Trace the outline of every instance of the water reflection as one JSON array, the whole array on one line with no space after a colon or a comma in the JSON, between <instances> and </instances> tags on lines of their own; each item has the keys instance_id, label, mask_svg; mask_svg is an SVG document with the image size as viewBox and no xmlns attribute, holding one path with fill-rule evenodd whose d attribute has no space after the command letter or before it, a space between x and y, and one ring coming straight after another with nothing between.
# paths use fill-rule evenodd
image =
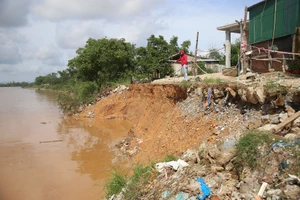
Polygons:
<instances>
[{"instance_id":1,"label":"water reflection","mask_svg":"<svg viewBox=\"0 0 300 200\"><path fill-rule=\"evenodd\" d=\"M123 121L107 120L97 121L97 125L89 126L85 123L79 120L75 120L74 118L66 117L58 124L57 132L64 141L66 142L71 153L71 159L77 162L77 167L76 172L83 174L89 174L93 180L98 180L109 177L113 168L117 167L124 167L128 163L124 160L117 162L112 162L116 159L113 151L112 152L112 147L115 141L119 140L123 137L126 136L130 126L130 124Z\"/></svg>"}]
</instances>

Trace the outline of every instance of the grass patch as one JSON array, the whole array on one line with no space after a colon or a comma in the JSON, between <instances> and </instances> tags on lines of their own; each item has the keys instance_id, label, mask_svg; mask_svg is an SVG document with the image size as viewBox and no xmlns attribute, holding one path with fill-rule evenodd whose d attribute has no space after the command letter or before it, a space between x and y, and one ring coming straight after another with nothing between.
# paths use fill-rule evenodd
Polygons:
<instances>
[{"instance_id":1,"label":"grass patch","mask_svg":"<svg viewBox=\"0 0 300 200\"><path fill-rule=\"evenodd\" d=\"M176 156L172 155L166 155L163 160L162 162L166 162L175 161L177 160Z\"/></svg>"},{"instance_id":2,"label":"grass patch","mask_svg":"<svg viewBox=\"0 0 300 200\"><path fill-rule=\"evenodd\" d=\"M183 88L187 88L191 86L192 84L192 82L191 81L187 81L183 80L185 81L180 82L179 86Z\"/></svg>"},{"instance_id":3,"label":"grass patch","mask_svg":"<svg viewBox=\"0 0 300 200\"><path fill-rule=\"evenodd\" d=\"M273 143L274 141L272 136L266 132L255 130L251 131L240 138L237 144L236 162L235 163L237 169L242 169L245 165L251 168L252 170L256 168L258 164L257 159L260 153L259 148L266 144L269 145Z\"/></svg>"},{"instance_id":4,"label":"grass patch","mask_svg":"<svg viewBox=\"0 0 300 200\"><path fill-rule=\"evenodd\" d=\"M283 86L273 80L267 80L265 87L268 90L275 90L280 94L286 94L288 90L289 89L285 86Z\"/></svg>"},{"instance_id":5,"label":"grass patch","mask_svg":"<svg viewBox=\"0 0 300 200\"><path fill-rule=\"evenodd\" d=\"M107 198L115 194L117 194L121 192L122 190L126 185L126 176L119 173L115 171L114 171L111 178L107 184L105 186L107 193Z\"/></svg>"},{"instance_id":6,"label":"grass patch","mask_svg":"<svg viewBox=\"0 0 300 200\"><path fill-rule=\"evenodd\" d=\"M219 84L224 82L222 79L218 78L211 78L205 77L203 80L204 83L211 84Z\"/></svg>"},{"instance_id":7,"label":"grass patch","mask_svg":"<svg viewBox=\"0 0 300 200\"><path fill-rule=\"evenodd\" d=\"M148 183L152 175L151 170L152 168L149 166L143 167L145 166L138 166L134 168L133 174L126 187L126 191L124 194L125 199L136 199L143 194L143 185Z\"/></svg>"}]
</instances>

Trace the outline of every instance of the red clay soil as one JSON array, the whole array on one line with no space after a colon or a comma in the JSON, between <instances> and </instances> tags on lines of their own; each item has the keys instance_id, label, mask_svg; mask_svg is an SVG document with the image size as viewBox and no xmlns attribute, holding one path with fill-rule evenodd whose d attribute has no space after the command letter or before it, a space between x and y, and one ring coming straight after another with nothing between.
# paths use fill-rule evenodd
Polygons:
<instances>
[{"instance_id":1,"label":"red clay soil","mask_svg":"<svg viewBox=\"0 0 300 200\"><path fill-rule=\"evenodd\" d=\"M141 85L130 85L130 89L121 94L118 93L111 95L85 110L80 114L80 118L84 118L90 110L94 110L94 122L96 126L99 119L121 119L129 121L133 124L128 136L142 139L143 142L139 143L136 139L132 141L132 146L137 146L141 149L132 159L139 163L146 163L160 160L167 155L179 155L188 149L194 147L198 147L202 140L213 142L215 139L212 133L215 126L221 123L215 121L214 114L207 116L200 115L196 117L186 116L179 105L181 104L178 100L186 98L186 90L177 85L158 85L145 84ZM222 134L228 134L225 130Z\"/></svg>"}]
</instances>

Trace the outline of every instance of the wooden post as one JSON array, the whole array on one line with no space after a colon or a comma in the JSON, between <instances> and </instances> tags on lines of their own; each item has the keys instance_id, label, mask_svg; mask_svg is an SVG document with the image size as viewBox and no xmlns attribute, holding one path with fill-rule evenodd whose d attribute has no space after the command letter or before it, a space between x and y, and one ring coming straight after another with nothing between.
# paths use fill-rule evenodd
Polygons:
<instances>
[{"instance_id":1,"label":"wooden post","mask_svg":"<svg viewBox=\"0 0 300 200\"><path fill-rule=\"evenodd\" d=\"M199 32L197 32L196 41L195 54L194 65L192 70L193 76L196 76L197 74L197 56L198 42Z\"/></svg>"},{"instance_id":2,"label":"wooden post","mask_svg":"<svg viewBox=\"0 0 300 200\"><path fill-rule=\"evenodd\" d=\"M247 43L247 15L248 9L246 5L245 9L244 14L243 32L243 41L246 41ZM247 74L246 73L248 66L248 57L244 52L243 55L243 74Z\"/></svg>"}]
</instances>

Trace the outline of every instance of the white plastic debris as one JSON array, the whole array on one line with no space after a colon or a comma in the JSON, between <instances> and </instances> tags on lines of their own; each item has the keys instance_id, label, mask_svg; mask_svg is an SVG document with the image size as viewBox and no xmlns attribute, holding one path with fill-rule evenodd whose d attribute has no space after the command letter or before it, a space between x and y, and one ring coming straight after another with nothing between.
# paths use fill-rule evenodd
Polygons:
<instances>
[{"instance_id":1,"label":"white plastic debris","mask_svg":"<svg viewBox=\"0 0 300 200\"><path fill-rule=\"evenodd\" d=\"M184 160L179 159L176 161L164 162L158 163L156 164L156 168L159 172L163 172L164 169L168 167L170 167L177 171L177 170L185 167L189 165L189 164L184 161Z\"/></svg>"}]
</instances>

